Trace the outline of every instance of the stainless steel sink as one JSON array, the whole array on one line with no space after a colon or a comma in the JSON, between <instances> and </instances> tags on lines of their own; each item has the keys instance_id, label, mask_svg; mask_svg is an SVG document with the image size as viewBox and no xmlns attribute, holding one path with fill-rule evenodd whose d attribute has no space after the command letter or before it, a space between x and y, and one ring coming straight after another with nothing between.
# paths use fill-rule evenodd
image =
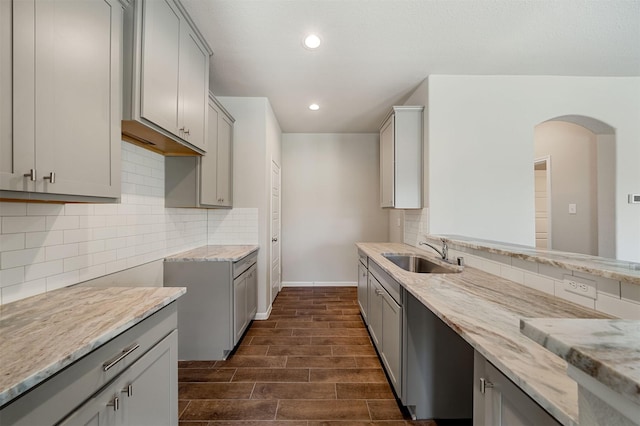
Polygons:
<instances>
[{"instance_id":1,"label":"stainless steel sink","mask_svg":"<svg viewBox=\"0 0 640 426\"><path fill-rule=\"evenodd\" d=\"M407 271L417 273L433 273L437 274L448 273L458 273L462 271L462 268L457 266L451 265L451 267L445 267L425 257L419 255L397 254L381 254L386 258L399 267Z\"/></svg>"}]
</instances>

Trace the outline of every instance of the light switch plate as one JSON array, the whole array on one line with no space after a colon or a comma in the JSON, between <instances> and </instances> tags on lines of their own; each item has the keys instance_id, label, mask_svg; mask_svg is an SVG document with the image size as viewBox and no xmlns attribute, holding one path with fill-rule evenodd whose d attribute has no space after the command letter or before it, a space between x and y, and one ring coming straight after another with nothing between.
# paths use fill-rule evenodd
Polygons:
<instances>
[{"instance_id":1,"label":"light switch plate","mask_svg":"<svg viewBox=\"0 0 640 426\"><path fill-rule=\"evenodd\" d=\"M573 204L569 204L569 214L576 214L577 212L577 205L572 203Z\"/></svg>"}]
</instances>

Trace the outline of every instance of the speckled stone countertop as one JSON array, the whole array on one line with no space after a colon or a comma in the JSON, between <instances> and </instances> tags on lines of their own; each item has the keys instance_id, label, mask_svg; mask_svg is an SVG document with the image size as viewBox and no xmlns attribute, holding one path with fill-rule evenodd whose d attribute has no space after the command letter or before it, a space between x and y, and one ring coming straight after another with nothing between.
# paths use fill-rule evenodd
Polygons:
<instances>
[{"instance_id":1,"label":"speckled stone countertop","mask_svg":"<svg viewBox=\"0 0 640 426\"><path fill-rule=\"evenodd\" d=\"M515 245L454 235L444 235L440 236L430 235L426 237L431 241L437 241L441 238L445 238L451 246L464 247L512 257L528 261L536 262L571 270L589 273L595 275L640 285L640 263L619 260L575 253L540 249L519 245Z\"/></svg>"},{"instance_id":2,"label":"speckled stone countertop","mask_svg":"<svg viewBox=\"0 0 640 426\"><path fill-rule=\"evenodd\" d=\"M259 246L255 245L208 245L166 257L164 261L237 261L251 254L259 249Z\"/></svg>"},{"instance_id":3,"label":"speckled stone countertop","mask_svg":"<svg viewBox=\"0 0 640 426\"><path fill-rule=\"evenodd\" d=\"M382 253L418 253L439 261L431 253L405 244L389 243L358 243L357 247L395 279L415 297L539 404L564 425L578 425L578 395L576 382L566 375L566 362L520 333L520 318L611 318L603 314L470 267L465 267L463 272L455 274L418 274L405 271L383 257Z\"/></svg>"},{"instance_id":4,"label":"speckled stone countertop","mask_svg":"<svg viewBox=\"0 0 640 426\"><path fill-rule=\"evenodd\" d=\"M572 365L640 406L640 321L632 320L550 319L530 319L521 321L521 329L522 333L562 358Z\"/></svg>"},{"instance_id":5,"label":"speckled stone countertop","mask_svg":"<svg viewBox=\"0 0 640 426\"><path fill-rule=\"evenodd\" d=\"M179 287L96 288L76 286L53 291L0 306L0 407L38 384L169 304L184 294L187 289Z\"/></svg>"}]
</instances>

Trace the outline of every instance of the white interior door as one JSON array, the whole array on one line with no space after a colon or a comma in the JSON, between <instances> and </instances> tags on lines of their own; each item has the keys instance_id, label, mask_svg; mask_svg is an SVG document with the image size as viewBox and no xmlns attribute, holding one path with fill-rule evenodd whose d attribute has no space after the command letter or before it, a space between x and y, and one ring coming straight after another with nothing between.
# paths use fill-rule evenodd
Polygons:
<instances>
[{"instance_id":1,"label":"white interior door","mask_svg":"<svg viewBox=\"0 0 640 426\"><path fill-rule=\"evenodd\" d=\"M271 301L273 301L280 290L281 284L281 264L280 229L281 223L280 208L281 206L280 191L281 182L280 167L272 160L271 183L271 284Z\"/></svg>"},{"instance_id":2,"label":"white interior door","mask_svg":"<svg viewBox=\"0 0 640 426\"><path fill-rule=\"evenodd\" d=\"M550 175L550 156L534 160L535 186L535 221L536 243L536 248L545 249L551 249L551 210L550 206L551 202Z\"/></svg>"}]
</instances>

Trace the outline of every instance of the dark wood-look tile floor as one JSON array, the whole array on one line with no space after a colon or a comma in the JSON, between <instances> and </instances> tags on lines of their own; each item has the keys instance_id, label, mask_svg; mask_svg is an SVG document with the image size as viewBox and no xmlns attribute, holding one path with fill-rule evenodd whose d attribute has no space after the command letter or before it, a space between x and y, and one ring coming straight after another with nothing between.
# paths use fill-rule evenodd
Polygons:
<instances>
[{"instance_id":1,"label":"dark wood-look tile floor","mask_svg":"<svg viewBox=\"0 0 640 426\"><path fill-rule=\"evenodd\" d=\"M234 354L225 361L179 361L179 416L181 426L313 426L410 425L437 426L433 421L410 421L398 405L359 313L356 288L337 287L311 288L284 288L274 302L270 319L263 321L254 321Z\"/></svg>"}]
</instances>

